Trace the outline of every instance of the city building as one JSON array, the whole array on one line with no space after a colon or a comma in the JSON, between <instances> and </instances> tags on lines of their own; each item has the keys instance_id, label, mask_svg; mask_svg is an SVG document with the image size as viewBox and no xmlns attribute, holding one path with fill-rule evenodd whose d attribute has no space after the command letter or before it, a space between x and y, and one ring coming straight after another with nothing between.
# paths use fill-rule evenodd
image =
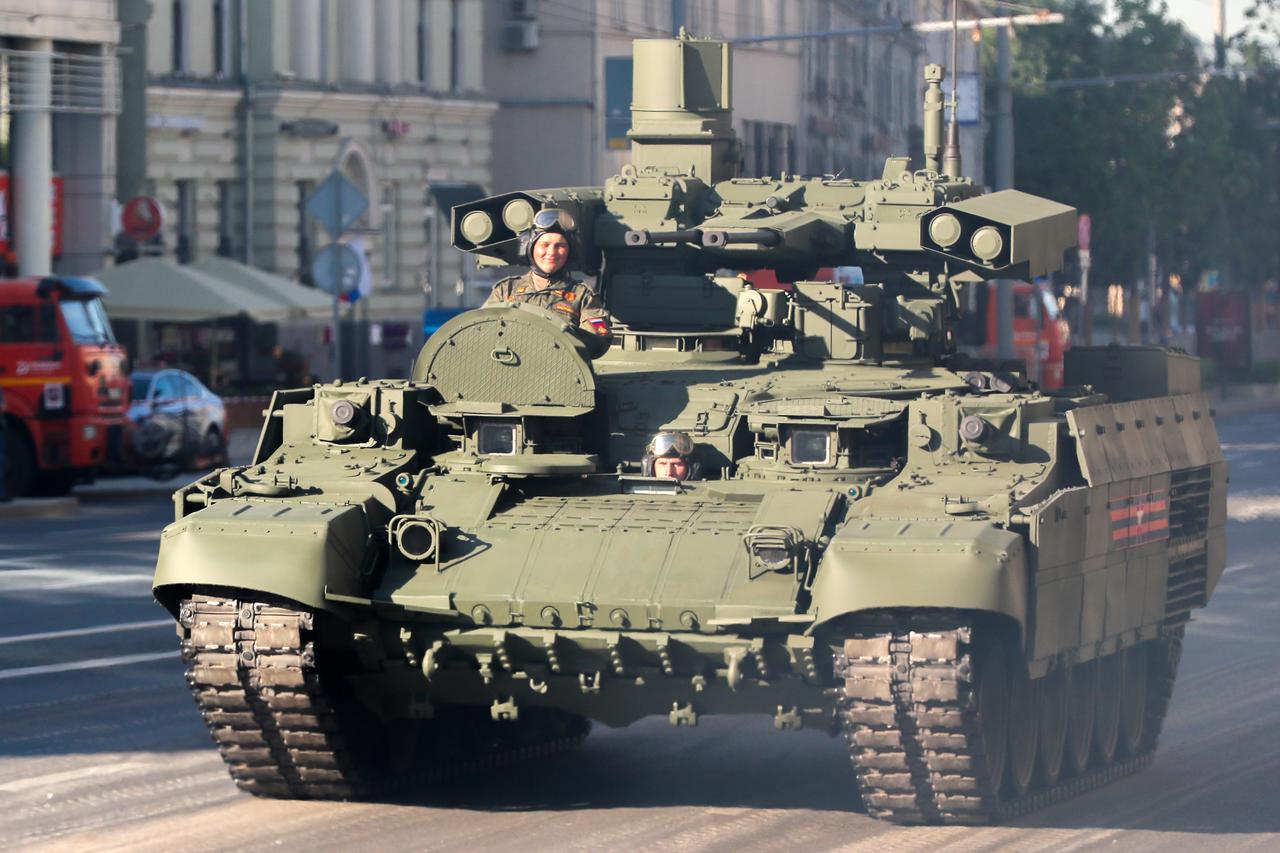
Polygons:
<instances>
[{"instance_id":1,"label":"city building","mask_svg":"<svg viewBox=\"0 0 1280 853\"><path fill-rule=\"evenodd\" d=\"M484 98L482 0L119 0L125 45L125 102L121 125L119 198L154 195L169 213L159 242L184 263L219 252L280 275L311 283L312 259L332 238L306 210L307 201L330 172L339 168L370 203L343 238L362 249L371 271L372 292L342 311L350 344L344 343L344 375L404 376L421 342L423 306L458 306L476 301L466 290L473 266L447 244L449 206L484 194L492 184L492 120L497 105ZM306 352L317 375L330 375L328 328L281 328L281 345Z\"/></svg>"},{"instance_id":2,"label":"city building","mask_svg":"<svg viewBox=\"0 0 1280 853\"><path fill-rule=\"evenodd\" d=\"M734 42L733 91L734 125L743 147L743 174L837 174L862 180L880 176L886 156L911 153L921 163L922 68L927 62L950 63L950 32L921 34L904 28L889 32L897 22L947 21L951 5L941 0L583 0L497 0L485 4L486 90L501 104L494 125L493 174L495 191L542 186L597 184L614 174L630 153L625 134L629 123L631 40L667 36L679 28L679 16L692 35L728 39ZM983 128L978 104L961 139L967 175L981 181ZM964 31L958 43L960 72L977 82L980 65L979 45ZM778 40L777 35L858 30L857 34ZM976 4L964 3L961 12L981 10Z\"/></svg>"},{"instance_id":3,"label":"city building","mask_svg":"<svg viewBox=\"0 0 1280 853\"><path fill-rule=\"evenodd\" d=\"M115 0L0 0L0 170L0 263L8 274L84 273L100 268L110 247L112 198L115 173L115 133L120 94L116 62L120 33Z\"/></svg>"}]
</instances>

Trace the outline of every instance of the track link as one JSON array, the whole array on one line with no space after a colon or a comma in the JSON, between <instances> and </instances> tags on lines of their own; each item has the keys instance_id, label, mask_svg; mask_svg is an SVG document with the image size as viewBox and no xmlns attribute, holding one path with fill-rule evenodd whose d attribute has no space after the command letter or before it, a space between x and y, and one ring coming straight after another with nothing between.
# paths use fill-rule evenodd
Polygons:
<instances>
[{"instance_id":1,"label":"track link","mask_svg":"<svg viewBox=\"0 0 1280 853\"><path fill-rule=\"evenodd\" d=\"M1151 680L1146 713L1146 732L1141 753L1019 797L1009 797L995 787L985 753L978 706L973 625L967 620L944 615L897 616L878 624L854 629L835 652L835 680L843 686L838 699L838 720L855 769L864 806L870 815L902 824L982 824L1010 819L1077 795L1143 769L1150 763L1157 735L1171 696L1180 637L1153 644Z\"/></svg>"},{"instance_id":2,"label":"track link","mask_svg":"<svg viewBox=\"0 0 1280 853\"><path fill-rule=\"evenodd\" d=\"M179 630L187 679L201 714L237 786L257 796L311 799L353 799L449 777L570 749L583 742L590 724L577 718L535 728L508 723L477 726L479 710L469 719L432 720L434 740L449 758L391 770L385 745L375 729L356 719L337 691L341 678L317 669L313 613L286 605L195 594L180 605Z\"/></svg>"}]
</instances>

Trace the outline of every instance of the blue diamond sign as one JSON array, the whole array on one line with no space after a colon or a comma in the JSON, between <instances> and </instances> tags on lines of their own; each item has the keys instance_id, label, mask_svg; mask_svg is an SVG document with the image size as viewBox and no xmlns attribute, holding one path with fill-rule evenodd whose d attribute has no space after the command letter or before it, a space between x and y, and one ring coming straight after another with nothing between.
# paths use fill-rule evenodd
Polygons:
<instances>
[{"instance_id":1,"label":"blue diamond sign","mask_svg":"<svg viewBox=\"0 0 1280 853\"><path fill-rule=\"evenodd\" d=\"M335 168L311 196L306 205L307 214L319 222L336 241L368 208L369 203L367 198L352 181Z\"/></svg>"}]
</instances>

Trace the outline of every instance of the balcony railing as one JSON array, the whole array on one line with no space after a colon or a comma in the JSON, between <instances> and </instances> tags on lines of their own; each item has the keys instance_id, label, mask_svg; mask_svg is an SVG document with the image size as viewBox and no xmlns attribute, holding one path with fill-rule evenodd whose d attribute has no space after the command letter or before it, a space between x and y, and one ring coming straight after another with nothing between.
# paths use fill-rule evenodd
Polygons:
<instances>
[{"instance_id":1,"label":"balcony railing","mask_svg":"<svg viewBox=\"0 0 1280 853\"><path fill-rule=\"evenodd\" d=\"M89 114L118 114L120 110L120 74L118 58L113 54L97 55L0 49L0 112L42 111ZM48 79L48 85L43 85L42 77Z\"/></svg>"}]
</instances>

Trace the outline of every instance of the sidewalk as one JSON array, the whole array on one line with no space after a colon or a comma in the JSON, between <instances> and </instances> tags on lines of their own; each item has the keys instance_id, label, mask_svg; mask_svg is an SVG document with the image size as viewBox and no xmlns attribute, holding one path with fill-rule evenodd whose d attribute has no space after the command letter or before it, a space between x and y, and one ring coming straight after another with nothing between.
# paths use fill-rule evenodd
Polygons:
<instances>
[{"instance_id":1,"label":"sidewalk","mask_svg":"<svg viewBox=\"0 0 1280 853\"><path fill-rule=\"evenodd\" d=\"M147 476L132 476L101 478L90 484L78 485L73 492L73 496L96 497L148 494L170 494L201 477L209 471L187 471L160 479ZM230 465L249 465L258 437L258 429L232 429L228 441L228 459Z\"/></svg>"},{"instance_id":2,"label":"sidewalk","mask_svg":"<svg viewBox=\"0 0 1280 853\"><path fill-rule=\"evenodd\" d=\"M72 515L79 510L81 497L93 500L115 497L147 495L169 495L204 475L207 471L182 472L162 479L141 475L99 478L92 483L77 485L69 496L54 498L21 498L0 504L0 519L15 519L61 517ZM258 429L234 429L229 436L228 451L229 462L233 465L245 465L249 463L257 443Z\"/></svg>"},{"instance_id":3,"label":"sidewalk","mask_svg":"<svg viewBox=\"0 0 1280 853\"><path fill-rule=\"evenodd\" d=\"M1245 384L1229 386L1225 389L1221 386L1208 390L1209 402L1219 418L1258 413L1280 409L1280 384Z\"/></svg>"}]
</instances>

